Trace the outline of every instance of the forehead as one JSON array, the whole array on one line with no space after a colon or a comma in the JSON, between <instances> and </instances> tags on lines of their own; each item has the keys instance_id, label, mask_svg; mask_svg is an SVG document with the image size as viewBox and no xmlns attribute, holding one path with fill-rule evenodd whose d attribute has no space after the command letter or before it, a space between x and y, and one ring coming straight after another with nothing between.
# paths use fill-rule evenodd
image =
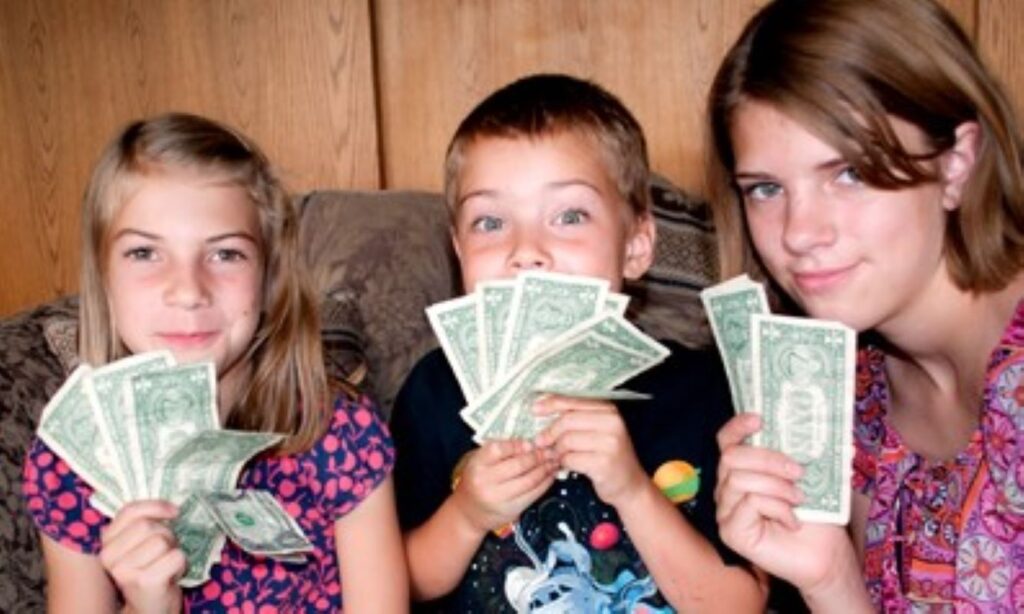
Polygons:
<instances>
[{"instance_id":1,"label":"forehead","mask_svg":"<svg viewBox=\"0 0 1024 614\"><path fill-rule=\"evenodd\" d=\"M481 190L492 191L515 192L541 186L555 186L577 182L593 186L600 191L617 192L609 156L596 139L587 134L572 130L563 130L554 133L536 136L485 136L475 138L464 148L458 174L458 199Z\"/></svg>"},{"instance_id":2,"label":"forehead","mask_svg":"<svg viewBox=\"0 0 1024 614\"><path fill-rule=\"evenodd\" d=\"M256 208L245 189L225 176L205 174L185 169L174 169L153 173L140 174L125 178L116 189L117 210L112 212L111 226L115 228L139 225L186 229L193 229L198 232L215 231L233 228L254 232L259 222Z\"/></svg>"}]
</instances>

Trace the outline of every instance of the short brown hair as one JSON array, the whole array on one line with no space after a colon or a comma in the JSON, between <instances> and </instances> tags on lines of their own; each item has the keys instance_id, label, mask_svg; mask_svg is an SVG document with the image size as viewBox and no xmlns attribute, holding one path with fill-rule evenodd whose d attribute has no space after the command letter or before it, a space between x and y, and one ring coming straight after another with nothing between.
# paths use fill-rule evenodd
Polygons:
<instances>
[{"instance_id":1,"label":"short brown hair","mask_svg":"<svg viewBox=\"0 0 1024 614\"><path fill-rule=\"evenodd\" d=\"M253 142L228 127L197 115L172 113L130 123L105 148L93 172L83 201L82 218L83 257L80 285L80 352L84 361L102 365L129 354L113 324L106 293L106 271L111 244L110 228L117 214L132 195L131 186L141 178L173 172L201 173L235 184L246 191L256 211L261 230L260 245L265 258L263 314L247 354L253 366L251 378L236 406L229 409L226 427L248 430L291 434L282 447L286 451L308 449L326 431L331 417L316 305L298 247L299 220L297 207L273 172L269 161Z\"/></svg>"},{"instance_id":2,"label":"short brown hair","mask_svg":"<svg viewBox=\"0 0 1024 614\"><path fill-rule=\"evenodd\" d=\"M454 215L458 190L458 180L466 148L480 137L537 138L571 131L590 138L600 150L620 194L629 204L636 218L646 216L650 210L649 183L650 174L646 142L640 125L623 103L602 87L592 82L561 74L536 74L519 79L495 91L481 102L462 120L448 146L445 162L444 190L449 212Z\"/></svg>"},{"instance_id":3,"label":"short brown hair","mask_svg":"<svg viewBox=\"0 0 1024 614\"><path fill-rule=\"evenodd\" d=\"M964 122L977 122L980 129L979 153L959 207L947 217L945 255L954 282L962 289L972 291L999 290L1015 277L1024 261L1024 191L1020 136L1010 104L956 20L933 0L777 0L757 12L719 66L708 100L708 180L719 239L722 276L760 269L743 221L742 201L732 176L735 160L729 133L734 110L747 99L769 103L801 123L836 148L868 183L884 189L897 189L938 180L924 163L949 149L956 142L955 129ZM894 134L888 115L912 123L924 133L933 151L923 156L908 153Z\"/></svg>"}]
</instances>

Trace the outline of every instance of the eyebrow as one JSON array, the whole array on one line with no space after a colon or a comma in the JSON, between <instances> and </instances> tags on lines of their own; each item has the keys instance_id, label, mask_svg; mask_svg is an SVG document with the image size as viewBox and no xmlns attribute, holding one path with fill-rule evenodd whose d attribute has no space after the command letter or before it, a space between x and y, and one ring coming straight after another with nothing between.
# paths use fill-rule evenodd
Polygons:
<instances>
[{"instance_id":1,"label":"eyebrow","mask_svg":"<svg viewBox=\"0 0 1024 614\"><path fill-rule=\"evenodd\" d=\"M561 189L580 186L588 189L599 195L604 194L598 187L591 183L580 179L568 179L570 180L556 181L545 184L545 189ZM466 200L476 197L487 197L494 198L500 193L498 190L484 189L471 191L457 199L456 205L462 205Z\"/></svg>"},{"instance_id":2,"label":"eyebrow","mask_svg":"<svg viewBox=\"0 0 1024 614\"><path fill-rule=\"evenodd\" d=\"M851 164L844 158L839 157L828 159L814 166L814 170L818 171L831 170L843 165ZM774 175L768 173L752 172L738 172L734 173L734 179L738 180L743 179L774 179Z\"/></svg>"},{"instance_id":3,"label":"eyebrow","mask_svg":"<svg viewBox=\"0 0 1024 614\"><path fill-rule=\"evenodd\" d=\"M231 239L242 239L257 245L260 243L251 233L244 231L238 231L223 233L206 238L203 243L211 244ZM126 228L117 232L111 239L112 242L129 235L136 235L145 239L155 241L162 239L161 235L137 229L130 228Z\"/></svg>"}]
</instances>

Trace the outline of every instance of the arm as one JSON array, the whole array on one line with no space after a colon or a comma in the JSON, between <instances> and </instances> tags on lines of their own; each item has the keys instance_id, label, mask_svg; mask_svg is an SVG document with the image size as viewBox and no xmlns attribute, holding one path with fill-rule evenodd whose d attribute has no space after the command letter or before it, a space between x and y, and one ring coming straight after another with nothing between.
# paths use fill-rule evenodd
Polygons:
<instances>
[{"instance_id":1,"label":"arm","mask_svg":"<svg viewBox=\"0 0 1024 614\"><path fill-rule=\"evenodd\" d=\"M467 569L473 556L488 532L515 520L523 510L547 490L554 478L554 465L546 460L543 453L524 441L491 441L478 450L470 452L461 476L454 491L428 520L404 535L413 596L420 601L445 595L455 588Z\"/></svg>"},{"instance_id":2,"label":"arm","mask_svg":"<svg viewBox=\"0 0 1024 614\"><path fill-rule=\"evenodd\" d=\"M538 445L552 446L564 467L588 475L601 499L616 509L636 548L663 595L677 609L687 611L758 611L764 608L766 593L764 580L739 567L726 566L715 549L679 512L653 484L638 462L622 419L614 405L604 401L551 396L535 405L538 415L558 415L557 419L538 439Z\"/></svg>"},{"instance_id":3,"label":"arm","mask_svg":"<svg viewBox=\"0 0 1024 614\"><path fill-rule=\"evenodd\" d=\"M408 612L408 582L400 532L395 511L392 479L388 477L354 509L335 523L336 548L343 589L343 602L346 610L353 612Z\"/></svg>"},{"instance_id":4,"label":"arm","mask_svg":"<svg viewBox=\"0 0 1024 614\"><path fill-rule=\"evenodd\" d=\"M97 557L93 555L74 551L61 545L49 536L41 533L41 544L46 568L47 586L47 611L54 614L78 612L117 612L117 601L115 589Z\"/></svg>"},{"instance_id":5,"label":"arm","mask_svg":"<svg viewBox=\"0 0 1024 614\"><path fill-rule=\"evenodd\" d=\"M801 591L808 606L815 612L872 612L873 608L863 582L856 550L844 527L817 523L801 523L793 514L793 507L803 498L794 482L801 474L800 466L780 452L743 445L743 439L760 428L759 416L745 413L730 420L719 432L718 439L721 455L716 493L718 504L717 515L723 540L733 549L767 571L792 583Z\"/></svg>"}]
</instances>

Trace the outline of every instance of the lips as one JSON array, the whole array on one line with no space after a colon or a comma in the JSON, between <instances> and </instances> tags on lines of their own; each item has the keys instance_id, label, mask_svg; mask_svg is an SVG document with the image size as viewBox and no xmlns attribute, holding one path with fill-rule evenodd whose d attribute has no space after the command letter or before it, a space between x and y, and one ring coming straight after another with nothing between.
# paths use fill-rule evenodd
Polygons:
<instances>
[{"instance_id":1,"label":"lips","mask_svg":"<svg viewBox=\"0 0 1024 614\"><path fill-rule=\"evenodd\" d=\"M218 334L214 331L192 332L174 331L158 333L156 336L172 348L192 348L203 347L210 343Z\"/></svg>"},{"instance_id":2,"label":"lips","mask_svg":"<svg viewBox=\"0 0 1024 614\"><path fill-rule=\"evenodd\" d=\"M830 291L844 283L852 273L857 265L851 265L842 267L822 268L796 272L792 272L793 280L802 293L817 293Z\"/></svg>"}]
</instances>

